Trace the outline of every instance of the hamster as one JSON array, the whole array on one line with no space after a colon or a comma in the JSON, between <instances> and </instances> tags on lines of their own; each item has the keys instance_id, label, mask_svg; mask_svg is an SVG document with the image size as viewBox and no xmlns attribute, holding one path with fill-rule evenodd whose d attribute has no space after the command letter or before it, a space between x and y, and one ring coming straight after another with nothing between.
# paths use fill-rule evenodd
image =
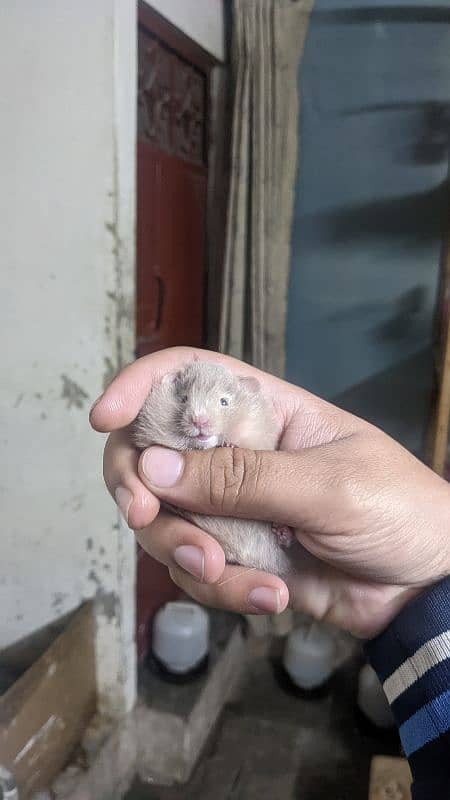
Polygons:
<instances>
[{"instance_id":1,"label":"hamster","mask_svg":"<svg viewBox=\"0 0 450 800\"><path fill-rule=\"evenodd\" d=\"M259 450L276 450L277 436L273 412L264 398L256 377L237 377L223 366L209 362L194 361L176 373L166 375L160 384L152 390L134 423L133 430L133 439L136 446L143 449L152 444L160 444L177 450L204 449L220 446L234 445L244 448Z\"/></svg>"},{"instance_id":2,"label":"hamster","mask_svg":"<svg viewBox=\"0 0 450 800\"><path fill-rule=\"evenodd\" d=\"M151 445L159 445L178 450L205 449L221 446L235 446L257 450L275 450L278 439L273 410L263 394L258 379L251 377L237 377L223 366L210 362L193 361L175 373L167 374L158 385L154 386L132 426L132 440L136 447L143 450ZM284 577L291 571L300 547L289 528L265 522L197 514L164 503L166 508L200 527L217 540L224 550L227 562L258 569Z\"/></svg>"}]
</instances>

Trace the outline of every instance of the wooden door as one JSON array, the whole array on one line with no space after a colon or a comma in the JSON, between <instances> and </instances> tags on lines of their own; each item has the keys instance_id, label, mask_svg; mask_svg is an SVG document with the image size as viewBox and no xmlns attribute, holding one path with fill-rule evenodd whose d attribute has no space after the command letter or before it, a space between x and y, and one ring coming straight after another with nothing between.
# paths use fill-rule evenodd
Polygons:
<instances>
[{"instance_id":1,"label":"wooden door","mask_svg":"<svg viewBox=\"0 0 450 800\"><path fill-rule=\"evenodd\" d=\"M138 50L138 133L137 156L137 241L136 356L141 356L166 347L177 345L200 346L204 344L204 306L206 283L207 117L209 71L213 61L205 52L143 3L139 5ZM141 659L146 652L148 625L154 611L164 602L177 596L179 592L170 580L167 570L139 549L137 568L137 636L138 654Z\"/></svg>"},{"instance_id":2,"label":"wooden door","mask_svg":"<svg viewBox=\"0 0 450 800\"><path fill-rule=\"evenodd\" d=\"M203 345L203 314L205 279L205 251L206 177L205 170L166 153L146 142L140 141L138 145L137 290L136 344L138 356L163 348L181 344L199 346Z\"/></svg>"}]
</instances>

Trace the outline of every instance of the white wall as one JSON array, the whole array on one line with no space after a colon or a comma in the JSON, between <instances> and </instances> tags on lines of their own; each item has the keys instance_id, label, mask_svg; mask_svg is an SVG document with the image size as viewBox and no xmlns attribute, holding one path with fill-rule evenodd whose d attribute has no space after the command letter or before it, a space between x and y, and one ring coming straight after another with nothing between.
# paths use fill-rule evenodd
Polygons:
<instances>
[{"instance_id":1,"label":"white wall","mask_svg":"<svg viewBox=\"0 0 450 800\"><path fill-rule=\"evenodd\" d=\"M224 33L223 0L146 0L150 5L219 60L224 60Z\"/></svg>"},{"instance_id":2,"label":"white wall","mask_svg":"<svg viewBox=\"0 0 450 800\"><path fill-rule=\"evenodd\" d=\"M134 540L132 534L119 526L117 513L101 482L102 437L91 432L88 423L88 408L120 362L132 359L134 231L135 62L135 7L127 0L80 0L46 0L37 4L5 0L0 7L0 176L1 299L0 336L3 346L0 392L1 490L2 527L0 551L0 648L11 644L77 606L85 598L96 595L99 602L97 645L101 707L109 713L120 714L134 701Z\"/></svg>"}]
</instances>

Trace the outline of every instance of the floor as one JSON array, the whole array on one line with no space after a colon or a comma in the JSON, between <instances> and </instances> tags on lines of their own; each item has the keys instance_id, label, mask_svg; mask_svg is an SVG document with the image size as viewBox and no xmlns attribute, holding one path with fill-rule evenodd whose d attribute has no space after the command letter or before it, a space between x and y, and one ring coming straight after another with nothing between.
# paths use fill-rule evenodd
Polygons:
<instances>
[{"instance_id":1,"label":"floor","mask_svg":"<svg viewBox=\"0 0 450 800\"><path fill-rule=\"evenodd\" d=\"M263 640L255 640L244 681L236 698L226 709L189 783L183 786L163 787L135 782L125 800L270 800L367 800L370 759L373 754L399 754L399 742L396 732L378 732L359 717L355 702L357 674L362 661L359 655L337 671L326 691L305 698L290 683L280 668L281 640L276 640L269 645Z\"/></svg>"}]
</instances>

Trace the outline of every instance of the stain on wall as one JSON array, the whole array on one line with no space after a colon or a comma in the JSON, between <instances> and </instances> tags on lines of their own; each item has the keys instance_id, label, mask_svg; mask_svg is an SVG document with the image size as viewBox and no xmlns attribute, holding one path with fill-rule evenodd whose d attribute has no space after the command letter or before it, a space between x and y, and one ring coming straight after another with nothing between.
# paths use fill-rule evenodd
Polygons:
<instances>
[{"instance_id":1,"label":"stain on wall","mask_svg":"<svg viewBox=\"0 0 450 800\"><path fill-rule=\"evenodd\" d=\"M89 396L87 392L72 379L63 373L61 376L62 383L61 396L66 402L67 408L75 407L80 409L84 407L85 403Z\"/></svg>"}]
</instances>

